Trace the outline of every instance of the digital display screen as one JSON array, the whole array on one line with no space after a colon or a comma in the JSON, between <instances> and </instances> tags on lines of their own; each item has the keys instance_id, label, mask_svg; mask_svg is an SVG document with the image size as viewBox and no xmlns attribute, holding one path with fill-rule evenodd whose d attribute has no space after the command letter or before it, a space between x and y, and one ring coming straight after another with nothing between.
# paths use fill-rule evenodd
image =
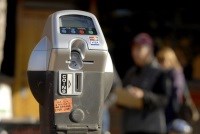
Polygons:
<instances>
[{"instance_id":1,"label":"digital display screen","mask_svg":"<svg viewBox=\"0 0 200 134\"><path fill-rule=\"evenodd\" d=\"M60 33L63 34L82 34L93 35L97 35L97 33L93 22L91 18L86 16L78 15L64 15L66 16L61 16L59 22L60 20Z\"/></svg>"}]
</instances>

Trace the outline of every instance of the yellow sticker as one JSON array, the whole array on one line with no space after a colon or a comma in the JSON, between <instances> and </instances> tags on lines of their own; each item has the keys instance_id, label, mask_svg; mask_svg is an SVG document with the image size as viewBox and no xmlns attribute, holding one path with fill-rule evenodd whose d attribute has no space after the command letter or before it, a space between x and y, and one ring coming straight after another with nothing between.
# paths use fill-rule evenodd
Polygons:
<instances>
[{"instance_id":1,"label":"yellow sticker","mask_svg":"<svg viewBox=\"0 0 200 134\"><path fill-rule=\"evenodd\" d=\"M61 99L58 99L54 100L54 109L55 113L60 113L71 112L73 106L72 103L72 98L65 98Z\"/></svg>"}]
</instances>

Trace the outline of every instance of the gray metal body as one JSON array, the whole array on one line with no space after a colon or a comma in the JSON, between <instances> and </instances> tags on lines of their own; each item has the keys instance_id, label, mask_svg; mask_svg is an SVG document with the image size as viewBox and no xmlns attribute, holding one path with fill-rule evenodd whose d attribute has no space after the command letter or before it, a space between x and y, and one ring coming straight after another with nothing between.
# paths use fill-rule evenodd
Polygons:
<instances>
[{"instance_id":1,"label":"gray metal body","mask_svg":"<svg viewBox=\"0 0 200 134\"><path fill-rule=\"evenodd\" d=\"M45 26L43 35L41 40L33 50L29 60L28 71L27 70L30 88L35 98L40 103L40 111L41 133L57 134L66 134L71 133L75 134L82 133L100 134L102 125L101 121L102 109L105 99L110 91L113 80L113 67L111 58L109 54L106 42L98 22L94 15L90 13L76 10L63 10L55 13L49 16Z\"/></svg>"}]
</instances>

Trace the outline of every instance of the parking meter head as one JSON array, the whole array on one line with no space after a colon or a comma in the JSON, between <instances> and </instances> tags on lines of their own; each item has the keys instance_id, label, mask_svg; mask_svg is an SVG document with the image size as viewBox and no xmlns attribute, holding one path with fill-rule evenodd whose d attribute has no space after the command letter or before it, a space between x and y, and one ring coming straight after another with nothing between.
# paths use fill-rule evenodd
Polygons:
<instances>
[{"instance_id":1,"label":"parking meter head","mask_svg":"<svg viewBox=\"0 0 200 134\"><path fill-rule=\"evenodd\" d=\"M88 12L73 10L65 10L56 12L50 15L45 25L43 34L40 41L33 50L29 59L28 69L27 71L29 84L33 95L40 105L40 119L43 126L41 132L46 133L51 131L58 132L76 131L77 127L82 131L94 131L100 134L101 130L101 117L103 104L105 99L110 91L113 80L113 66L106 42L98 21L94 15Z\"/></svg>"}]
</instances>

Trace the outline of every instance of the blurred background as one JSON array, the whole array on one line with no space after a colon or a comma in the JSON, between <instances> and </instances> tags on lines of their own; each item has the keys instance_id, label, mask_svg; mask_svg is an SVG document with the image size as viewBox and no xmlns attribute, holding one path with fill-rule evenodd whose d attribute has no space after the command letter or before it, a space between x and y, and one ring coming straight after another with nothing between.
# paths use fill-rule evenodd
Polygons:
<instances>
[{"instance_id":1,"label":"blurred background","mask_svg":"<svg viewBox=\"0 0 200 134\"><path fill-rule=\"evenodd\" d=\"M38 104L33 97L28 85L26 72L28 60L31 52L40 39L47 17L54 12L60 10L74 9L88 11L95 14L100 24L108 44L110 53L116 68L122 80L126 71L133 63L130 54L130 45L133 36L140 32L148 32L154 37L156 46L155 52L162 46L173 46L180 61L184 69L184 73L186 77L192 97L198 108L200 108L200 35L200 8L175 8L171 7L159 9L150 9L136 8L137 4L133 5L127 0L55 0L0 0L0 70L0 119L8 120L12 119L12 121L6 121L3 123L0 122L0 128L4 128L9 130L13 133L34 133L38 132L39 109ZM110 109L111 115L111 133L116 134L120 133L120 110L115 107ZM200 123L198 122L193 125L196 133L200 132Z\"/></svg>"}]
</instances>

